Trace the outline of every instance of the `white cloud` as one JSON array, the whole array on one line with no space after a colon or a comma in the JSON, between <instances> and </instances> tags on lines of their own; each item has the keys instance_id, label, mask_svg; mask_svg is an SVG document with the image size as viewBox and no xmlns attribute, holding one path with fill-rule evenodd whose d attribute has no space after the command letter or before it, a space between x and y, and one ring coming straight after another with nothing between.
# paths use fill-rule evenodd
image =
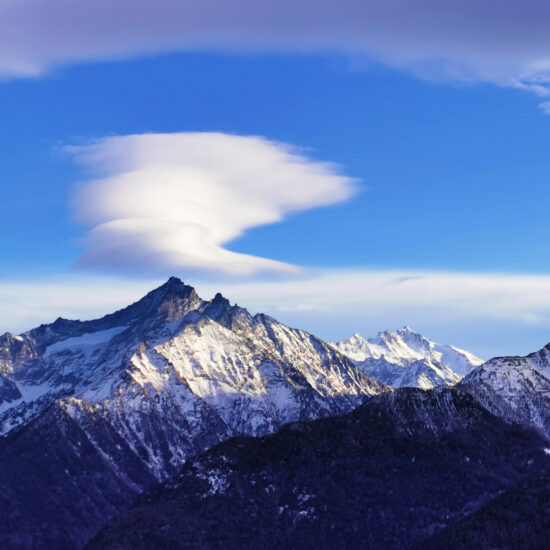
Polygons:
<instances>
[{"instance_id":1,"label":"white cloud","mask_svg":"<svg viewBox=\"0 0 550 550\"><path fill-rule=\"evenodd\" d=\"M356 190L353 180L339 174L335 165L311 160L289 145L269 141L263 137L230 135L219 133L179 133L175 134L147 134L106 138L81 147L70 147L69 151L100 175L82 186L76 198L77 219L90 227L85 243L86 249L77 265L113 270L135 270L142 272L206 272L245 276L265 271L298 274L300 268L272 260L228 251L223 247L252 227L279 222L290 213L347 200Z\"/></svg>"},{"instance_id":2,"label":"white cloud","mask_svg":"<svg viewBox=\"0 0 550 550\"><path fill-rule=\"evenodd\" d=\"M13 0L6 0L0 4L0 73L6 77L38 75L58 65L87 60L110 59L177 50L236 51L336 52L365 55L380 62L430 78L483 81L518 87L548 96L550 68L550 5L542 0L515 1L511 0L467 0L442 2L438 0L290 0L242 0L236 3L219 0Z\"/></svg>"}]
</instances>

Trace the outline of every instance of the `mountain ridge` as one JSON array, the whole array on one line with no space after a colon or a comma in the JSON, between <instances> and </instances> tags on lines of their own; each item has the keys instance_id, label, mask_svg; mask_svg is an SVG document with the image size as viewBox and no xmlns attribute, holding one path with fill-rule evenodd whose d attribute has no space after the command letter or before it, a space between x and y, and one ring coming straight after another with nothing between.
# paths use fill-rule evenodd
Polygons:
<instances>
[{"instance_id":1,"label":"mountain ridge","mask_svg":"<svg viewBox=\"0 0 550 550\"><path fill-rule=\"evenodd\" d=\"M355 364L370 376L393 387L417 387L429 389L439 385L453 385L457 383L474 368L482 364L483 360L468 352L454 346L439 344L426 338L409 327L405 327L394 332L389 330L378 333L377 337L365 338L357 333L348 339L337 342L332 345L353 360Z\"/></svg>"},{"instance_id":2,"label":"mountain ridge","mask_svg":"<svg viewBox=\"0 0 550 550\"><path fill-rule=\"evenodd\" d=\"M550 441L550 343L540 350L524 356L500 357L493 358L474 370L461 381L460 385L470 392L488 410L500 417L533 429Z\"/></svg>"},{"instance_id":3,"label":"mountain ridge","mask_svg":"<svg viewBox=\"0 0 550 550\"><path fill-rule=\"evenodd\" d=\"M112 516L127 506L139 491L176 473L186 459L232 436L270 434L288 422L341 414L352 410L367 397L389 389L370 378L334 348L305 331L289 328L265 314L253 315L218 294L210 301L202 300L191 287L173 277L139 301L112 314L90 321L57 320L17 336L1 336L0 429L5 436L0 451L0 509L6 512L0 519L0 545L17 548L32 547L47 539L51 548L77 548ZM94 461L86 461L86 471L78 471L75 465L82 460L83 448ZM91 498L96 503L93 514L86 515L86 503ZM34 501L34 518L24 514ZM68 505L62 494L71 495ZM39 468L43 455L49 457ZM108 487L118 487L117 495Z\"/></svg>"}]
</instances>

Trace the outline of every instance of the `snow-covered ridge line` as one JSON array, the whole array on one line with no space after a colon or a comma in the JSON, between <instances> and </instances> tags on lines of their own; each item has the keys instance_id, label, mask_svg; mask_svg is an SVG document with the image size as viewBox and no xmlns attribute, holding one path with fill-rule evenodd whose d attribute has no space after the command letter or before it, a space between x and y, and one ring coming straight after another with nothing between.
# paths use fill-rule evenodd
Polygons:
<instances>
[{"instance_id":1,"label":"snow-covered ridge line","mask_svg":"<svg viewBox=\"0 0 550 550\"><path fill-rule=\"evenodd\" d=\"M440 385L454 385L474 368L482 364L483 360L469 352L450 345L442 345L427 339L407 326L394 332L388 330L379 333L377 337L367 339L356 333L348 339L331 345L354 361L355 364L370 376L394 387L419 387L425 389Z\"/></svg>"}]
</instances>

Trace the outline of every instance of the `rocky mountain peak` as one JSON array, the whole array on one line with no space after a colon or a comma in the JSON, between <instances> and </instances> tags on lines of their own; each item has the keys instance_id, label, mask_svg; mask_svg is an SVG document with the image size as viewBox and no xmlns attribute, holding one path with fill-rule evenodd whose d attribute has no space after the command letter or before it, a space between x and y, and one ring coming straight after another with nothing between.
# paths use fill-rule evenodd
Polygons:
<instances>
[{"instance_id":1,"label":"rocky mountain peak","mask_svg":"<svg viewBox=\"0 0 550 550\"><path fill-rule=\"evenodd\" d=\"M469 373L460 384L469 391L491 412L501 417L530 427L550 440L550 355L546 346L542 350L530 354L525 357L514 356L493 358Z\"/></svg>"},{"instance_id":2,"label":"rocky mountain peak","mask_svg":"<svg viewBox=\"0 0 550 550\"><path fill-rule=\"evenodd\" d=\"M145 300L150 296L155 298L159 301L162 302L181 299L188 299L192 297L199 297L193 287L184 283L182 280L176 277L172 276L163 284L146 295L140 302Z\"/></svg>"},{"instance_id":3,"label":"rocky mountain peak","mask_svg":"<svg viewBox=\"0 0 550 550\"><path fill-rule=\"evenodd\" d=\"M396 331L396 334L405 339L413 339L417 340L422 339L428 340L419 333L406 324L403 328Z\"/></svg>"},{"instance_id":4,"label":"rocky mountain peak","mask_svg":"<svg viewBox=\"0 0 550 550\"><path fill-rule=\"evenodd\" d=\"M158 305L153 307L154 311L166 319L166 321L171 322L182 318L185 314L199 306L202 301L193 287L187 285L177 277L170 277L167 282L153 292L158 300Z\"/></svg>"},{"instance_id":5,"label":"rocky mountain peak","mask_svg":"<svg viewBox=\"0 0 550 550\"><path fill-rule=\"evenodd\" d=\"M127 325L136 321L159 317L169 322L179 319L188 312L198 307L202 301L192 286L186 284L177 277L172 276L162 285L151 291L142 298L133 304L101 319L107 326Z\"/></svg>"},{"instance_id":6,"label":"rocky mountain peak","mask_svg":"<svg viewBox=\"0 0 550 550\"><path fill-rule=\"evenodd\" d=\"M230 307L230 303L228 299L223 296L219 291L210 302L213 306L214 305L220 306L224 308Z\"/></svg>"}]
</instances>

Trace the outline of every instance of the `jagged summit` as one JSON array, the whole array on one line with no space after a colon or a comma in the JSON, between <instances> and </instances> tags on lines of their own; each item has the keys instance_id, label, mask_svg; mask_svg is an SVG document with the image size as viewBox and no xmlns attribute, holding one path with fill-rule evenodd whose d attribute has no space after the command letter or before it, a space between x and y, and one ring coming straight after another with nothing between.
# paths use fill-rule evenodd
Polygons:
<instances>
[{"instance_id":1,"label":"jagged summit","mask_svg":"<svg viewBox=\"0 0 550 550\"><path fill-rule=\"evenodd\" d=\"M169 284L181 285L185 286L185 285L179 277L175 276L170 276L166 283L162 286L171 285Z\"/></svg>"},{"instance_id":2,"label":"jagged summit","mask_svg":"<svg viewBox=\"0 0 550 550\"><path fill-rule=\"evenodd\" d=\"M221 306L227 308L231 307L230 301L226 298L219 292L218 292L210 302L212 304L220 305ZM238 307L236 304L234 307Z\"/></svg>"},{"instance_id":3,"label":"jagged summit","mask_svg":"<svg viewBox=\"0 0 550 550\"><path fill-rule=\"evenodd\" d=\"M127 324L146 317L158 317L171 322L184 318L189 312L197 310L204 312L208 310L211 314L215 310L219 316L224 311L234 308L241 309L237 305L231 306L230 301L219 292L210 300L203 300L197 293L195 288L185 283L179 277L171 276L165 283L150 292L133 304L101 319L115 320Z\"/></svg>"},{"instance_id":4,"label":"jagged summit","mask_svg":"<svg viewBox=\"0 0 550 550\"><path fill-rule=\"evenodd\" d=\"M196 293L194 287L186 284L179 277L171 276L166 282L149 292L142 300L151 294L163 296L166 298L175 297L185 297L192 293Z\"/></svg>"},{"instance_id":5,"label":"jagged summit","mask_svg":"<svg viewBox=\"0 0 550 550\"><path fill-rule=\"evenodd\" d=\"M165 304L171 303L176 304L186 303L192 306L201 301L195 290L192 286L186 284L178 278L172 276L162 285L151 291L142 298L133 304L116 312L112 315L129 322L135 320L138 316L142 316L157 312L159 308Z\"/></svg>"},{"instance_id":6,"label":"jagged summit","mask_svg":"<svg viewBox=\"0 0 550 550\"><path fill-rule=\"evenodd\" d=\"M394 387L412 386L427 389L441 384L454 385L473 368L484 362L472 354L453 346L441 345L426 338L408 326L394 332L390 330L379 332L376 337L367 339L357 333L350 338L334 344L336 348L349 357L369 375Z\"/></svg>"}]
</instances>

